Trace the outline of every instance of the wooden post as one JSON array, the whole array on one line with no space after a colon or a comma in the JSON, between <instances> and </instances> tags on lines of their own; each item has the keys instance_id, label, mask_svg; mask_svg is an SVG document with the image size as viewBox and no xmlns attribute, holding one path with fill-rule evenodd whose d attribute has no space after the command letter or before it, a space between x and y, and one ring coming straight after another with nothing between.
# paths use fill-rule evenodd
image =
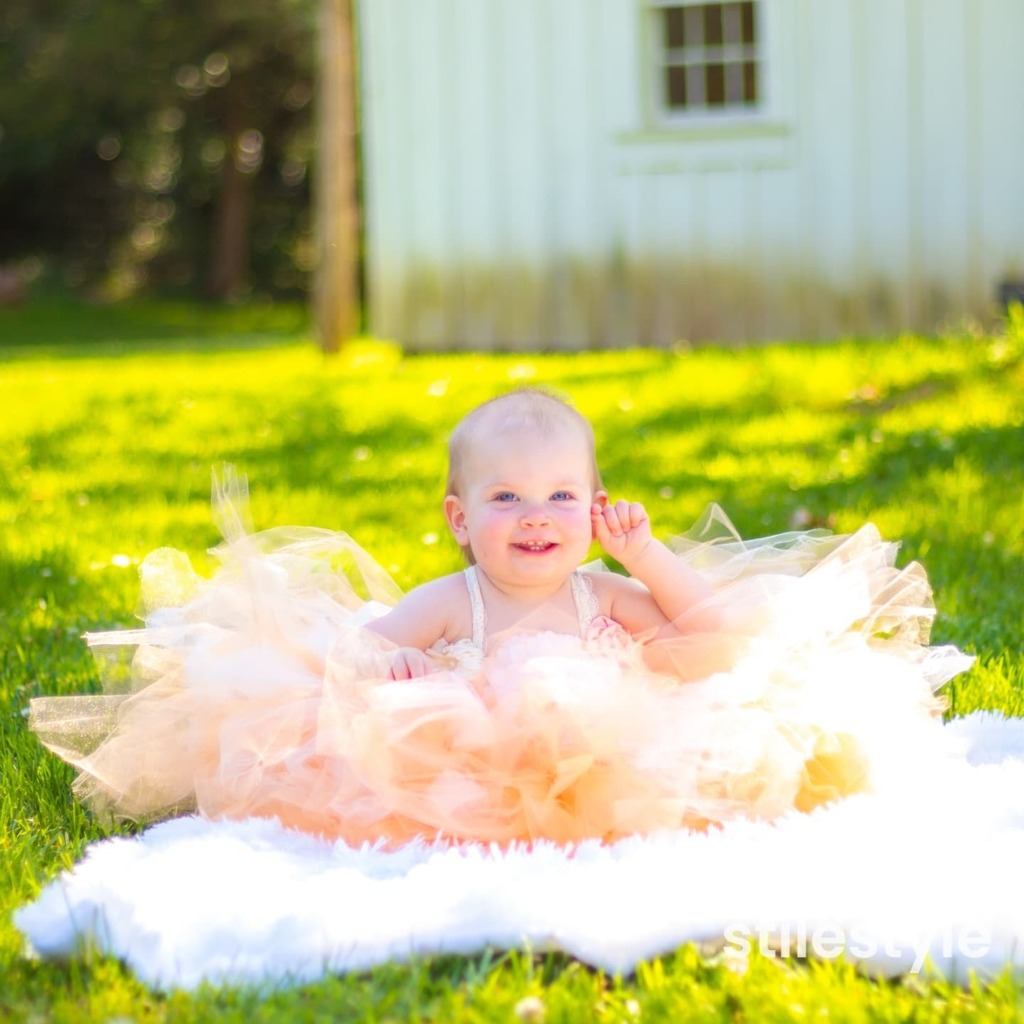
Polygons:
<instances>
[{"instance_id":1,"label":"wooden post","mask_svg":"<svg viewBox=\"0 0 1024 1024\"><path fill-rule=\"evenodd\" d=\"M321 0L320 65L318 100L318 144L315 209L318 261L314 289L314 317L322 348L327 352L337 352L345 340L357 331L359 320L358 252L359 240L359 218L357 180L357 61L355 43L354 0Z\"/></svg>"}]
</instances>

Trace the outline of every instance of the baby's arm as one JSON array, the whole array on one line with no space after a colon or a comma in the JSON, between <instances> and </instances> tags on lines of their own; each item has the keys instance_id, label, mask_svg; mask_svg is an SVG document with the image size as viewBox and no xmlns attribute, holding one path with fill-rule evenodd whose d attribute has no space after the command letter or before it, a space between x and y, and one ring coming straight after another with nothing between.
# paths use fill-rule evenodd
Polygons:
<instances>
[{"instance_id":1,"label":"baby's arm","mask_svg":"<svg viewBox=\"0 0 1024 1024\"><path fill-rule=\"evenodd\" d=\"M602 508L596 504L592 512L595 535L604 550L622 564L632 577L642 583L646 589L620 584L611 589L612 603L611 615L633 634L654 628L665 634L667 625L673 631L715 628L720 617L710 600L713 592L707 581L686 565L663 543L653 537L649 518L642 504L621 500Z\"/></svg>"},{"instance_id":2,"label":"baby's arm","mask_svg":"<svg viewBox=\"0 0 1024 1024\"><path fill-rule=\"evenodd\" d=\"M392 655L389 677L400 681L428 675L437 666L425 652L448 632L448 612L456 596L451 577L444 577L416 588L407 594L391 611L367 624L367 628L397 645Z\"/></svg>"}]
</instances>

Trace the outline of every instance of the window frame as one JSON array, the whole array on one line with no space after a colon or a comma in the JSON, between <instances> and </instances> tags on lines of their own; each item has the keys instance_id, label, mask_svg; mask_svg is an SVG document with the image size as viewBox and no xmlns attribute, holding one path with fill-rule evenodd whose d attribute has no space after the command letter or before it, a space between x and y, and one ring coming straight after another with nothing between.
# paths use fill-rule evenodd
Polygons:
<instances>
[{"instance_id":1,"label":"window frame","mask_svg":"<svg viewBox=\"0 0 1024 1024\"><path fill-rule=\"evenodd\" d=\"M666 74L669 66L688 66L667 60L669 51L665 37L665 8L705 7L710 0L644 0L642 6L644 51L644 66L646 70L646 121L650 127L663 130L695 128L704 125L737 125L763 123L771 114L770 51L766 29L767 12L765 0L753 0L754 39L752 44L724 44L715 48L724 57L734 45L741 49L752 47L756 78L756 98L754 102L686 107L673 107L668 104ZM713 61L692 61L690 67L705 67ZM719 0L722 7L736 0ZM708 48L702 44L701 53L708 53Z\"/></svg>"}]
</instances>

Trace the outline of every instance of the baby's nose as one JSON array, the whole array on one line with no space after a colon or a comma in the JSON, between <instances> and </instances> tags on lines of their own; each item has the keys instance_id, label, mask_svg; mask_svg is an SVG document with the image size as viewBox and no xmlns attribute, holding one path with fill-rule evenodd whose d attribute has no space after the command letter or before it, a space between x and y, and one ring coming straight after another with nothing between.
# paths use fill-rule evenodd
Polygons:
<instances>
[{"instance_id":1,"label":"baby's nose","mask_svg":"<svg viewBox=\"0 0 1024 1024\"><path fill-rule=\"evenodd\" d=\"M540 503L536 503L530 504L528 503L524 505L522 513L522 521L527 524L532 525L548 521L549 517L546 507Z\"/></svg>"}]
</instances>

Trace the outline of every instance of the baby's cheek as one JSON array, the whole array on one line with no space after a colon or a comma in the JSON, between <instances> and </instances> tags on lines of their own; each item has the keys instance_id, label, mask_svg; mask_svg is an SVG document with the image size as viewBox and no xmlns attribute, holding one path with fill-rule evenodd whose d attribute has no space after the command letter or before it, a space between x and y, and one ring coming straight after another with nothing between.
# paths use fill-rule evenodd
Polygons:
<instances>
[{"instance_id":1,"label":"baby's cheek","mask_svg":"<svg viewBox=\"0 0 1024 1024\"><path fill-rule=\"evenodd\" d=\"M585 537L594 538L596 531L596 516L590 514L589 511L584 510L569 516L565 517L564 522L566 529Z\"/></svg>"}]
</instances>

